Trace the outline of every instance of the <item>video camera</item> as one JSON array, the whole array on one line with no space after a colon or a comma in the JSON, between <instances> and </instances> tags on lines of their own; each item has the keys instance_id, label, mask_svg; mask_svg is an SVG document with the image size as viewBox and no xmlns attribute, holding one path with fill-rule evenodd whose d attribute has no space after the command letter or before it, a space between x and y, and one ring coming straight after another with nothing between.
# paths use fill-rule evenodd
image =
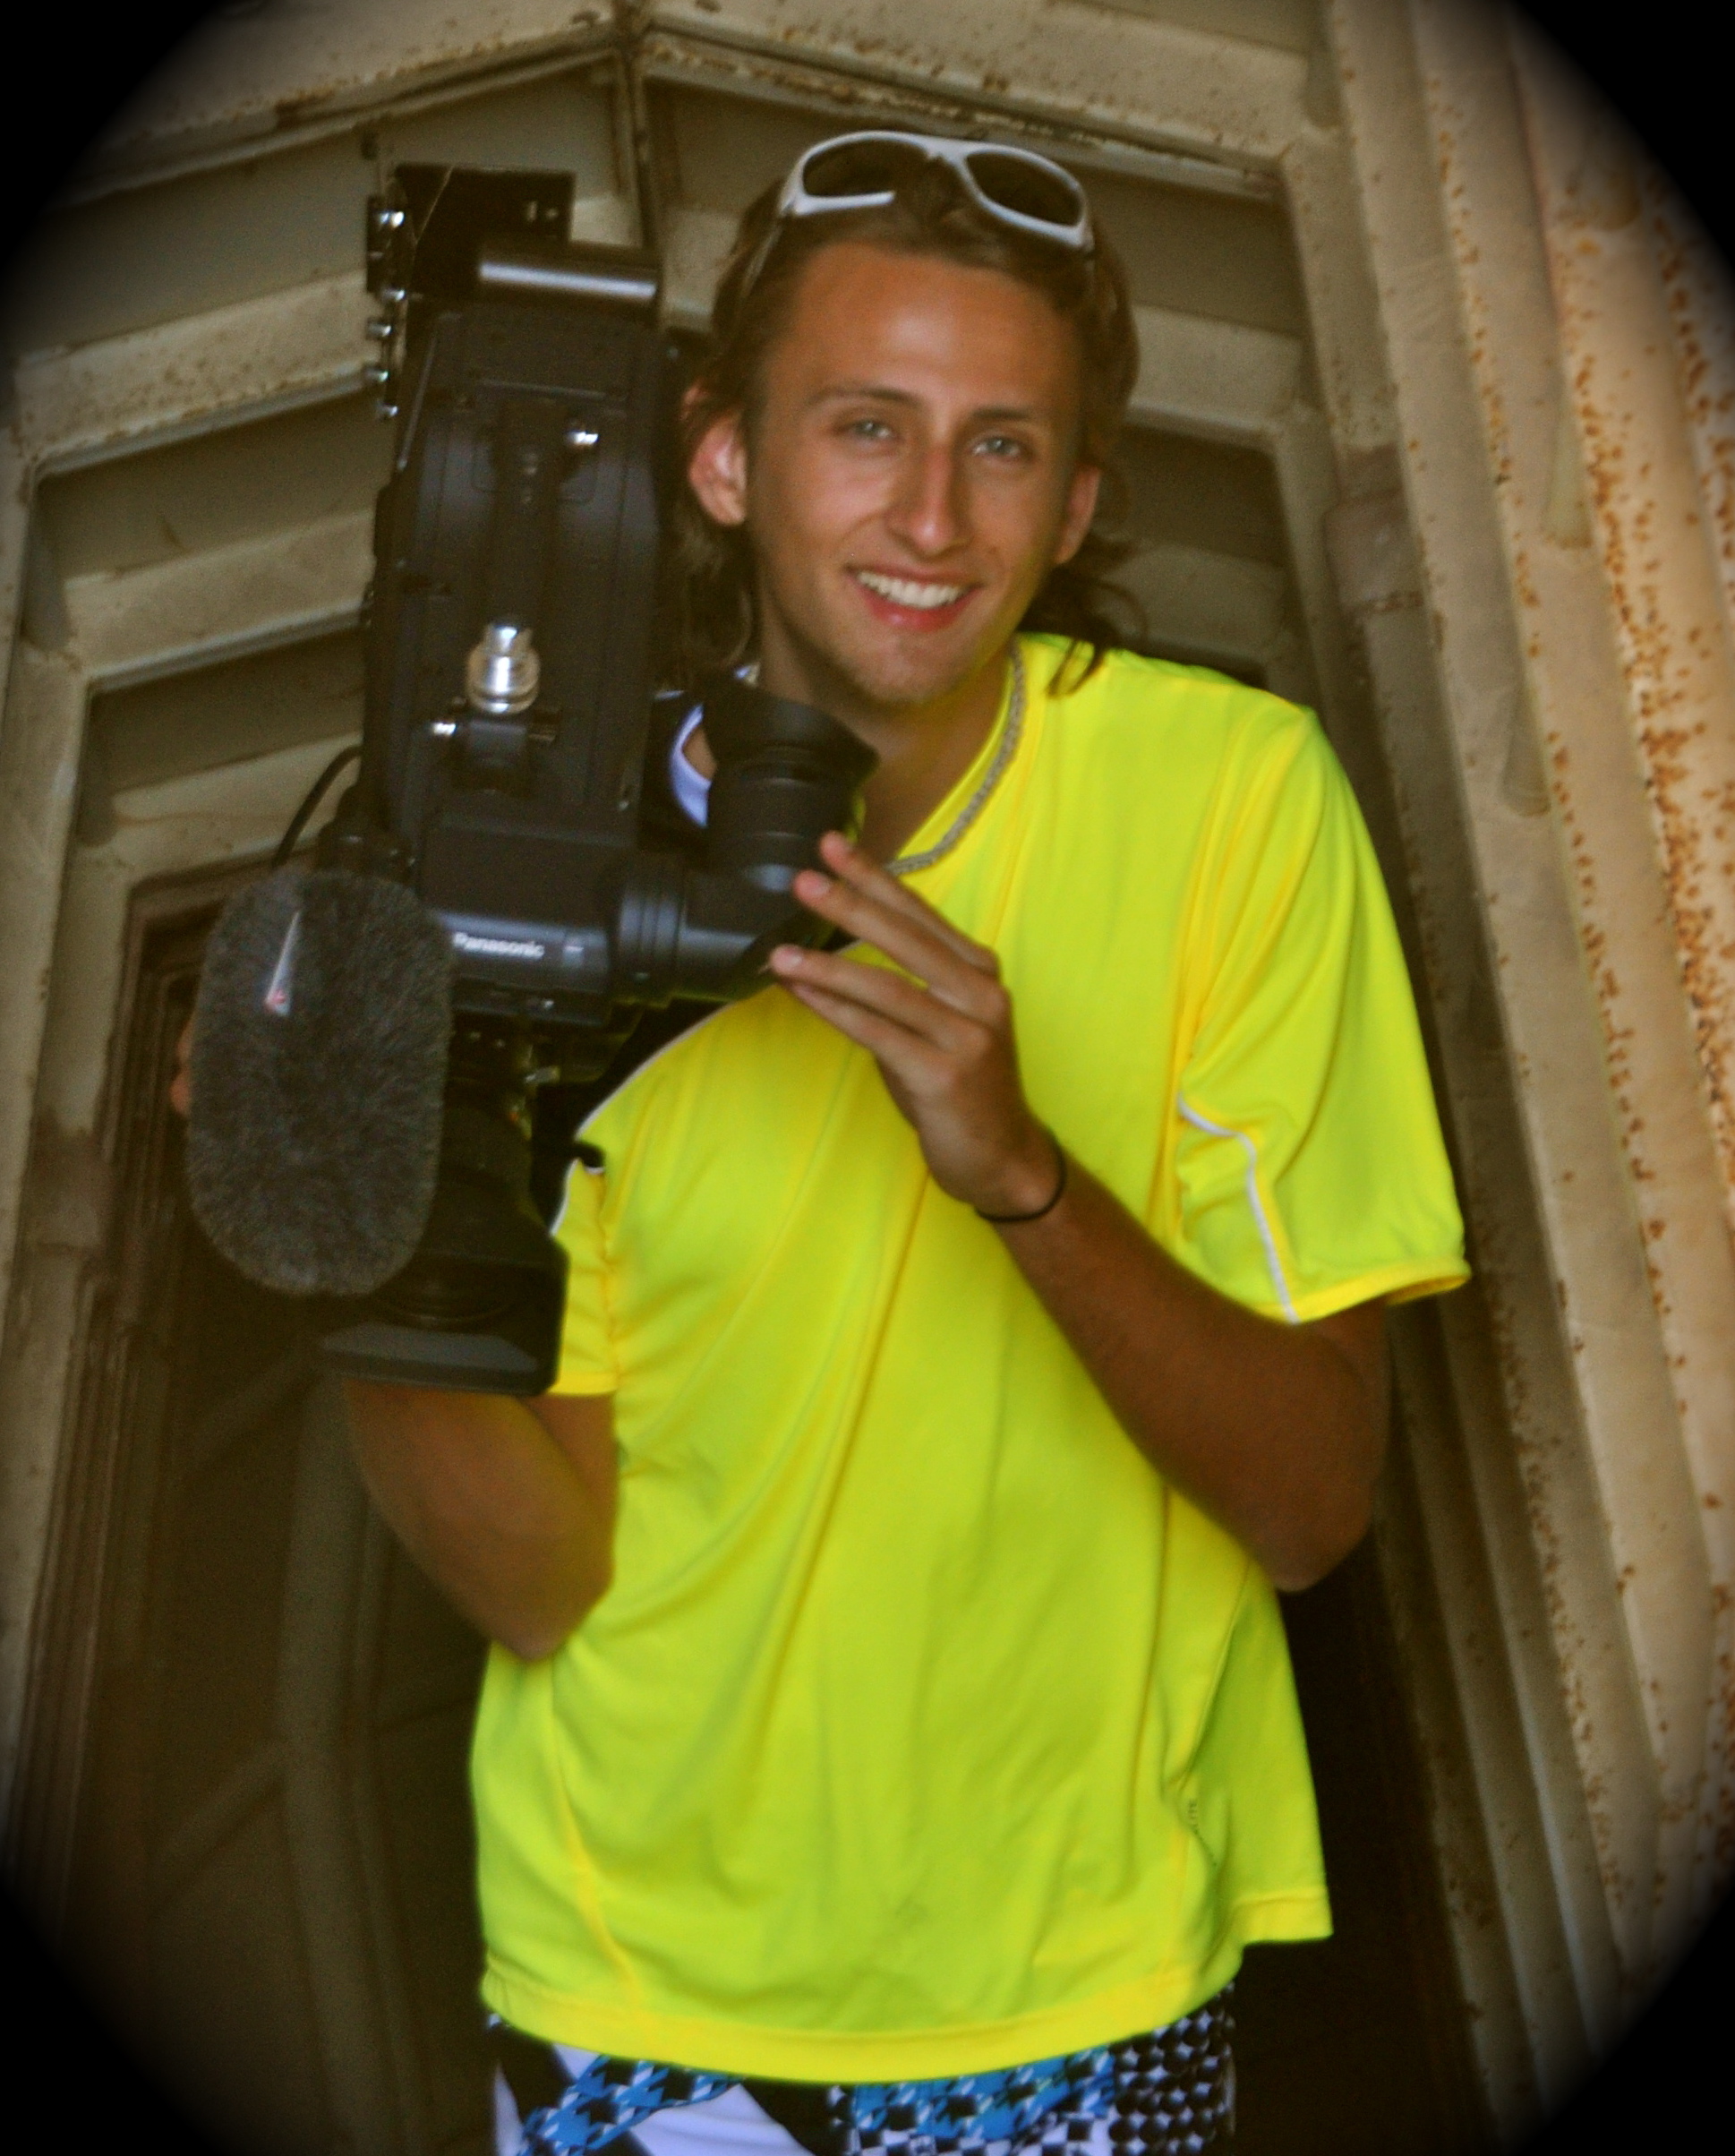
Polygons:
<instances>
[{"instance_id":1,"label":"video camera","mask_svg":"<svg viewBox=\"0 0 1735 2156\"><path fill-rule=\"evenodd\" d=\"M658 266L653 255L569 243L570 176L403 164L367 209L367 286L381 304L380 412L397 425L391 475L377 502L359 775L320 839L317 867L396 879L418 895L449 940L453 1014L438 1175L425 1232L409 1265L364 1302L332 1306L321 1351L328 1365L353 1376L528 1395L545 1390L556 1370L567 1267L533 1194L536 1148L571 1159L574 1091L608 1071L641 1013L682 999L724 1003L758 988L774 944L821 941L826 928L791 897L791 884L828 828L855 829L874 754L833 718L726 676L702 684L705 734L717 763L704 834L647 844L653 697L669 654L658 648L662 527L675 471L681 355L661 325Z\"/></svg>"}]
</instances>

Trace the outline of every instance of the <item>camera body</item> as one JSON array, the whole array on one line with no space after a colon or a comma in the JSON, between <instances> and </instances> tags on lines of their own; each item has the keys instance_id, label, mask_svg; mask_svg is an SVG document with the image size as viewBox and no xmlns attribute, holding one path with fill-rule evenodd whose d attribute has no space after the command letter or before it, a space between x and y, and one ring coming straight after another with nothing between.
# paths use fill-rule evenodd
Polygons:
<instances>
[{"instance_id":1,"label":"camera body","mask_svg":"<svg viewBox=\"0 0 1735 2156\"><path fill-rule=\"evenodd\" d=\"M556 1364L566 1266L533 1201L530 1170L537 1093L595 1079L616 1059L640 1012L679 998L725 1002L761 987L770 948L825 933L790 891L826 828L855 829L873 754L832 718L728 676L704 684L706 735L719 765L701 851L643 843L665 509L674 474L681 358L662 329L654 258L564 242L570 177L403 165L368 211L369 283L382 304L381 411L397 425L392 474L379 499L366 629L366 689L360 776L321 839L319 868L392 876L410 885L449 942L454 1020L440 1169L427 1230L411 1264L363 1305L330 1312L324 1359L351 1376L530 1394L547 1389Z\"/></svg>"}]
</instances>

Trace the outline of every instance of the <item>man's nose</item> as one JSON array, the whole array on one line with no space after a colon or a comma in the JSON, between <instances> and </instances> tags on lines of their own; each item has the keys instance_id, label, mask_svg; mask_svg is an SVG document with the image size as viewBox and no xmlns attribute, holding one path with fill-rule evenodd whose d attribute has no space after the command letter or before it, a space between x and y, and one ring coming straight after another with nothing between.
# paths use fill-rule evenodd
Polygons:
<instances>
[{"instance_id":1,"label":"man's nose","mask_svg":"<svg viewBox=\"0 0 1735 2156\"><path fill-rule=\"evenodd\" d=\"M922 556L938 556L953 550L969 537L968 503L961 460L949 444L933 443L912 455L903 467L889 521L894 534Z\"/></svg>"}]
</instances>

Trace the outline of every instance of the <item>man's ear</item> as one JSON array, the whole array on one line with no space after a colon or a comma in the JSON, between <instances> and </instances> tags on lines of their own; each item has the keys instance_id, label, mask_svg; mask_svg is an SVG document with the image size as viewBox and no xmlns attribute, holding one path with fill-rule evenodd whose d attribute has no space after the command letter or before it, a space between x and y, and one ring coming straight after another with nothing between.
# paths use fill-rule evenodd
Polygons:
<instances>
[{"instance_id":1,"label":"man's ear","mask_svg":"<svg viewBox=\"0 0 1735 2156\"><path fill-rule=\"evenodd\" d=\"M1070 482L1061 527L1054 558L1056 565L1072 560L1088 534L1096 509L1102 475L1100 467L1081 465L1075 467Z\"/></svg>"},{"instance_id":2,"label":"man's ear","mask_svg":"<svg viewBox=\"0 0 1735 2156\"><path fill-rule=\"evenodd\" d=\"M712 521L725 526L740 526L747 519L747 449L742 413L722 414L706 430L688 462L688 477L696 497Z\"/></svg>"}]
</instances>

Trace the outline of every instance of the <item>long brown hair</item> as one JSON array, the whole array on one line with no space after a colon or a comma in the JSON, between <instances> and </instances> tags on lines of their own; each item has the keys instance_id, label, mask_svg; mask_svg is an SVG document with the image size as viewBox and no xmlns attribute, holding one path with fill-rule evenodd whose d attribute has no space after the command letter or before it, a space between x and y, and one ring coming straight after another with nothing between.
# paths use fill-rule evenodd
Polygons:
<instances>
[{"instance_id":1,"label":"long brown hair","mask_svg":"<svg viewBox=\"0 0 1735 2156\"><path fill-rule=\"evenodd\" d=\"M1094 671L1105 649L1122 640L1132 602L1108 577L1132 549L1117 534L1126 506L1126 485L1112 457L1138 370L1136 335L1124 270L1099 232L1093 254L1084 256L1008 228L978 209L947 167L936 160L924 166L885 207L790 220L766 245L781 184L768 186L747 209L718 287L710 336L682 410L682 475L705 434L720 417L740 412L750 440L760 406L765 359L787 322L799 278L808 261L824 248L847 240L1001 271L1038 290L1072 329L1078 341L1081 370L1079 461L1104 473L1097 519L1073 559L1052 569L1022 617L1021 628L1067 635L1087 663L1061 670L1073 687ZM705 514L682 477L673 510L672 592L680 686L694 687L709 672L739 664L756 653L757 628L750 543L743 528L720 526ZM756 278L748 272L765 249Z\"/></svg>"}]
</instances>

